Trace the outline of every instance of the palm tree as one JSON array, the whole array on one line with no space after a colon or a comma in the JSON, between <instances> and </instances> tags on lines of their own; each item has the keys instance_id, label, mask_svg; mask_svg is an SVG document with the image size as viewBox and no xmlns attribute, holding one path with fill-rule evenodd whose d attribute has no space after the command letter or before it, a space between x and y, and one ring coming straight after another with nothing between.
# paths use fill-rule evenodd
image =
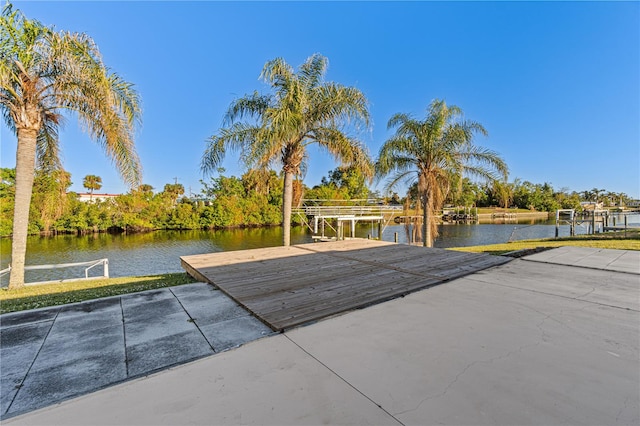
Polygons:
<instances>
[{"instance_id":1,"label":"palm tree","mask_svg":"<svg viewBox=\"0 0 640 426\"><path fill-rule=\"evenodd\" d=\"M94 190L98 190L102 188L102 178L96 175L88 175L84 177L83 182L83 187L89 190L90 192L90 200L92 200L92 197Z\"/></svg>"},{"instance_id":2,"label":"palm tree","mask_svg":"<svg viewBox=\"0 0 640 426\"><path fill-rule=\"evenodd\" d=\"M176 204L179 197L185 194L184 185L177 183L173 184L165 184L163 192L167 195L170 200L172 205Z\"/></svg>"},{"instance_id":3,"label":"palm tree","mask_svg":"<svg viewBox=\"0 0 640 426\"><path fill-rule=\"evenodd\" d=\"M84 34L57 32L35 20L30 20L7 4L0 17L0 107L7 125L17 135L16 178L12 254L12 266L9 287L14 288L24 285L24 269L29 211L36 161L39 169L50 170L60 169L58 133L62 120L62 110L74 111L92 138L102 145L126 182L132 185L139 183L141 171L133 140L133 126L140 114L138 95L131 85L112 72L103 64L98 50L93 40Z\"/></svg>"},{"instance_id":4,"label":"palm tree","mask_svg":"<svg viewBox=\"0 0 640 426\"><path fill-rule=\"evenodd\" d=\"M601 201L601 195L607 191L604 189L593 188L591 191L589 191L592 197L591 201L595 202L596 204Z\"/></svg>"},{"instance_id":5,"label":"palm tree","mask_svg":"<svg viewBox=\"0 0 640 426\"><path fill-rule=\"evenodd\" d=\"M366 148L357 140L347 135L343 128L353 120L357 124L369 125L369 116L366 97L357 89L323 81L329 60L315 53L302 64L297 72L280 57L266 63L260 77L273 89L273 94L260 95L256 92L238 99L231 103L224 120L225 128L220 129L218 134L210 137L201 162L202 171L206 174L215 172L228 148L241 151L241 160L250 168L266 168L275 163L279 163L284 171L282 220L283 226L283 245L290 245L290 225L292 208L294 176L300 176L305 168L308 146L314 142L342 163L358 167L366 176L372 177L373 167ZM250 121L241 121L249 117Z\"/></svg>"},{"instance_id":6,"label":"palm tree","mask_svg":"<svg viewBox=\"0 0 640 426\"><path fill-rule=\"evenodd\" d=\"M514 192L513 185L508 183L505 178L505 180L493 180L492 185L492 191L498 203L502 208L507 209L513 200Z\"/></svg>"},{"instance_id":7,"label":"palm tree","mask_svg":"<svg viewBox=\"0 0 640 426\"><path fill-rule=\"evenodd\" d=\"M506 179L507 167L503 160L495 152L473 145L472 140L475 133L488 134L483 126L476 122L463 120L461 108L454 106L447 106L443 100L434 100L429 106L425 120L420 121L407 114L400 113L393 116L388 123L388 129L395 129L395 134L384 143L380 150L376 168L377 176L383 176L395 172L386 185L389 190L402 181L408 184L417 182L418 191L423 205L423 245L430 247L437 232L433 211L440 209L452 182L465 174L491 180L501 177Z\"/></svg>"}]
</instances>

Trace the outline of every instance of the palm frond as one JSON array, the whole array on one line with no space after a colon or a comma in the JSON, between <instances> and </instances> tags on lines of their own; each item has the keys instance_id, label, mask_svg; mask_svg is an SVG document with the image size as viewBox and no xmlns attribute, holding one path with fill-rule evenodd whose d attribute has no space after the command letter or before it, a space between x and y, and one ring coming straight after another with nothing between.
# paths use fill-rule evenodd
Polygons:
<instances>
[{"instance_id":1,"label":"palm frond","mask_svg":"<svg viewBox=\"0 0 640 426\"><path fill-rule=\"evenodd\" d=\"M328 67L328 59L317 53L309 57L299 68L298 76L304 87L308 91L318 86L322 81Z\"/></svg>"},{"instance_id":2,"label":"palm frond","mask_svg":"<svg viewBox=\"0 0 640 426\"><path fill-rule=\"evenodd\" d=\"M278 57L266 63L259 77L274 87L277 88L285 87L295 74L293 68L282 59L284 58Z\"/></svg>"},{"instance_id":3,"label":"palm frond","mask_svg":"<svg viewBox=\"0 0 640 426\"><path fill-rule=\"evenodd\" d=\"M342 122L346 124L354 124L358 130L369 129L371 122L369 111L368 101L363 93L355 87L347 87L333 83L327 83L317 88L311 97L313 101L310 117L311 121L320 122L331 122L333 123Z\"/></svg>"},{"instance_id":4,"label":"palm frond","mask_svg":"<svg viewBox=\"0 0 640 426\"><path fill-rule=\"evenodd\" d=\"M226 113L222 124L226 126L233 124L235 121L244 119L246 117L260 117L267 109L271 103L271 97L266 95L260 95L256 90L253 94L242 97L233 101L229 107Z\"/></svg>"},{"instance_id":5,"label":"palm frond","mask_svg":"<svg viewBox=\"0 0 640 426\"><path fill-rule=\"evenodd\" d=\"M58 136L58 130L62 121L62 116L56 114L55 117L49 117L43 121L43 125L37 137L36 154L38 169L50 173L56 170L62 170L62 166L59 149Z\"/></svg>"},{"instance_id":6,"label":"palm frond","mask_svg":"<svg viewBox=\"0 0 640 426\"><path fill-rule=\"evenodd\" d=\"M398 184L403 183L407 187L409 187L418 180L418 176L416 172L412 170L407 170L405 171L396 171L393 175L389 177L385 183L384 188L385 192L390 192L396 188Z\"/></svg>"},{"instance_id":7,"label":"palm frond","mask_svg":"<svg viewBox=\"0 0 640 426\"><path fill-rule=\"evenodd\" d=\"M241 151L241 157L247 159L251 156L252 143L254 142L261 129L259 126L252 125L240 122L234 124L230 127L220 129L218 135L214 135L207 139L207 145L204 153L201 159L201 172L206 175L214 173L222 162L227 150L237 151Z\"/></svg>"},{"instance_id":8,"label":"palm frond","mask_svg":"<svg viewBox=\"0 0 640 426\"><path fill-rule=\"evenodd\" d=\"M323 148L338 161L348 166L357 167L364 177L368 179L372 178L374 174L374 165L369 154L368 149L360 140L350 137L337 128L331 127L320 127L311 131L308 135L307 141L316 143Z\"/></svg>"}]
</instances>

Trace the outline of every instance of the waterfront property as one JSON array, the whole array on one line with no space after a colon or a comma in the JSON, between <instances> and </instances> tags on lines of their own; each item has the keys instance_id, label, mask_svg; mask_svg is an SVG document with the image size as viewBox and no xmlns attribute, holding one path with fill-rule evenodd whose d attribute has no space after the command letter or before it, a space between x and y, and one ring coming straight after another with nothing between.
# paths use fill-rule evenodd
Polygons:
<instances>
[{"instance_id":1,"label":"waterfront property","mask_svg":"<svg viewBox=\"0 0 640 426\"><path fill-rule=\"evenodd\" d=\"M454 252L441 249L431 249L371 240L358 239L326 243L305 244L296 246L213 253L181 257L182 267L195 278L213 284L277 332L348 311L389 300L494 266L506 263L510 259L485 254Z\"/></svg>"}]
</instances>

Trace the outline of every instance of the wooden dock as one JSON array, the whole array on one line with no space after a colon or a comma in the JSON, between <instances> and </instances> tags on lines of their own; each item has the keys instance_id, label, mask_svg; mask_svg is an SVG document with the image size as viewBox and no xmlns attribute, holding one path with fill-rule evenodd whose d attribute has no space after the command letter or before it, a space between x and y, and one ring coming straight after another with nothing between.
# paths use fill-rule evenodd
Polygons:
<instances>
[{"instance_id":1,"label":"wooden dock","mask_svg":"<svg viewBox=\"0 0 640 426\"><path fill-rule=\"evenodd\" d=\"M274 330L281 331L350 310L360 308L395 298L423 289L487 268L508 262L508 258L483 254L457 252L440 249L419 247L362 239L351 240L206 254L181 257L182 267L196 279L213 284Z\"/></svg>"}]
</instances>

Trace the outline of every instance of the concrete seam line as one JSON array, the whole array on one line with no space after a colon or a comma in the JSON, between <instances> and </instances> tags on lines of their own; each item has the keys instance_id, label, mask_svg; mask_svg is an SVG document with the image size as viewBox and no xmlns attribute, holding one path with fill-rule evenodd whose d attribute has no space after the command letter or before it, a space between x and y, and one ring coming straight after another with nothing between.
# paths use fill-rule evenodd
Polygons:
<instances>
[{"instance_id":1,"label":"concrete seam line","mask_svg":"<svg viewBox=\"0 0 640 426\"><path fill-rule=\"evenodd\" d=\"M125 366L126 376L128 379L129 375L128 354L126 341L126 334L125 317L124 310L122 302L122 297L119 298L122 318L123 342L124 344L124 356Z\"/></svg>"},{"instance_id":2,"label":"concrete seam line","mask_svg":"<svg viewBox=\"0 0 640 426\"><path fill-rule=\"evenodd\" d=\"M61 310L59 307L56 314L51 323L51 325L44 338L40 347L35 355L24 376L17 391L14 395L11 401L6 410L3 414L7 414L11 408L22 388L27 378L45 343Z\"/></svg>"},{"instance_id":3,"label":"concrete seam line","mask_svg":"<svg viewBox=\"0 0 640 426\"><path fill-rule=\"evenodd\" d=\"M623 251L623 252L619 254L616 258L610 261L606 266L606 267L610 267L610 265L617 261L622 257L624 256L626 252Z\"/></svg>"},{"instance_id":4,"label":"concrete seam line","mask_svg":"<svg viewBox=\"0 0 640 426\"><path fill-rule=\"evenodd\" d=\"M551 261L544 261L532 259L521 258L520 260L536 263L541 263L553 265L565 266L581 268L609 272L621 273L626 274L638 276L640 274L636 272L631 272L622 270L602 268L588 266L559 263Z\"/></svg>"},{"instance_id":5,"label":"concrete seam line","mask_svg":"<svg viewBox=\"0 0 640 426\"><path fill-rule=\"evenodd\" d=\"M189 318L188 322L191 322L202 336L214 353L217 353L216 349L213 346L209 341L202 331L198 325L196 321L190 314L176 295L171 289L170 287L167 287L168 291L172 294L180 305L183 310L187 315Z\"/></svg>"},{"instance_id":6,"label":"concrete seam line","mask_svg":"<svg viewBox=\"0 0 640 426\"><path fill-rule=\"evenodd\" d=\"M405 424L403 423L391 413L360 390L348 381L327 365L321 361L293 340L285 333L281 334L288 339L292 343L309 356L325 368L354 390L372 403L396 421L399 425L405 426Z\"/></svg>"},{"instance_id":7,"label":"concrete seam line","mask_svg":"<svg viewBox=\"0 0 640 426\"><path fill-rule=\"evenodd\" d=\"M570 300L578 301L594 305L602 306L617 309L636 312L640 312L640 310L602 303L579 298L577 297L570 297L557 294L519 287L503 284L484 281L480 280L476 278L468 277L464 277L470 280L478 282L483 284L499 286L513 289L542 294L549 296L557 297ZM616 271L608 271L608 270L604 272L618 272Z\"/></svg>"}]
</instances>

